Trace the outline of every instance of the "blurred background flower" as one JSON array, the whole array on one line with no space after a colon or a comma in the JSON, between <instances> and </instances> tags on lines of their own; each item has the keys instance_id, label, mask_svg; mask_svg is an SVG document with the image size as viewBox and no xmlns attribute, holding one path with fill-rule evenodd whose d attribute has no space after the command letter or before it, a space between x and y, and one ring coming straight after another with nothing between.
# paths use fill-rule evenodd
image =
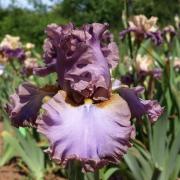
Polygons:
<instances>
[{"instance_id":1,"label":"blurred background flower","mask_svg":"<svg viewBox=\"0 0 180 180\"><path fill-rule=\"evenodd\" d=\"M144 56L140 54L138 54L136 58L136 67L138 72L144 71L142 72L148 72L152 70L153 66L153 61L152 57L148 55L144 55Z\"/></svg>"},{"instance_id":2,"label":"blurred background flower","mask_svg":"<svg viewBox=\"0 0 180 180\"><path fill-rule=\"evenodd\" d=\"M134 38L137 43L140 43L145 39L149 38L157 45L161 44L162 42L161 32L159 30L156 24L158 19L157 17L152 17L149 19L144 15L137 15L132 17L131 18L128 22L129 26L129 27L121 32L120 33L120 38L123 39L127 33L133 33Z\"/></svg>"},{"instance_id":3,"label":"blurred background flower","mask_svg":"<svg viewBox=\"0 0 180 180\"><path fill-rule=\"evenodd\" d=\"M0 46L1 47L5 47L11 49L17 49L22 47L22 43L20 41L20 37L13 36L6 34L8 35L5 35L4 39L1 41Z\"/></svg>"}]
</instances>

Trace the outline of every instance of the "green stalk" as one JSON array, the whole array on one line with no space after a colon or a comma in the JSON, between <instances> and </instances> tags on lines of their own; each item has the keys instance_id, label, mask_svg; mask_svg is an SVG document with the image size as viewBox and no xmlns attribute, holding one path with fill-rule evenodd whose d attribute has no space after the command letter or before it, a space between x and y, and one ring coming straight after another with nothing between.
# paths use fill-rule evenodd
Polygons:
<instances>
[{"instance_id":1,"label":"green stalk","mask_svg":"<svg viewBox=\"0 0 180 180\"><path fill-rule=\"evenodd\" d=\"M94 173L90 172L85 174L85 180L100 180L99 170L95 171Z\"/></svg>"},{"instance_id":2,"label":"green stalk","mask_svg":"<svg viewBox=\"0 0 180 180\"><path fill-rule=\"evenodd\" d=\"M94 180L100 180L99 174L99 170L98 170L94 172Z\"/></svg>"},{"instance_id":3,"label":"green stalk","mask_svg":"<svg viewBox=\"0 0 180 180\"><path fill-rule=\"evenodd\" d=\"M126 17L125 19L126 27L128 27L128 19L130 15L130 4L129 0L125 0L125 4L124 5ZM133 49L132 45L131 36L129 32L128 35L128 41L129 51L131 59L133 59Z\"/></svg>"},{"instance_id":4,"label":"green stalk","mask_svg":"<svg viewBox=\"0 0 180 180\"><path fill-rule=\"evenodd\" d=\"M99 170L98 170L94 172L83 173L82 171L82 167L80 163L80 162L73 160L72 162L71 160L68 164L68 180L100 180Z\"/></svg>"},{"instance_id":5,"label":"green stalk","mask_svg":"<svg viewBox=\"0 0 180 180\"><path fill-rule=\"evenodd\" d=\"M161 174L162 170L160 168L156 167L155 167L151 180L158 180Z\"/></svg>"},{"instance_id":6,"label":"green stalk","mask_svg":"<svg viewBox=\"0 0 180 180\"><path fill-rule=\"evenodd\" d=\"M81 169L82 169L82 168L79 162L74 160L73 160L69 162L68 165L68 180L84 180L84 176Z\"/></svg>"}]
</instances>

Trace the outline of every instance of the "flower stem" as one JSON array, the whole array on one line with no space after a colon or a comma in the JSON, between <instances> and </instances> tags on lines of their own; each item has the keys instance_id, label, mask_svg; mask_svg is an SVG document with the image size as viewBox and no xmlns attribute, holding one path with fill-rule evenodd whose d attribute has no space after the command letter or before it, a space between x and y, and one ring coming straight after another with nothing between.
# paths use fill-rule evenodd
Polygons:
<instances>
[{"instance_id":1,"label":"flower stem","mask_svg":"<svg viewBox=\"0 0 180 180\"><path fill-rule=\"evenodd\" d=\"M94 173L90 172L86 173L85 176L85 180L100 180L99 170L95 171Z\"/></svg>"},{"instance_id":2,"label":"flower stem","mask_svg":"<svg viewBox=\"0 0 180 180\"><path fill-rule=\"evenodd\" d=\"M99 180L100 179L99 176L99 170L98 170L94 172L94 180Z\"/></svg>"},{"instance_id":3,"label":"flower stem","mask_svg":"<svg viewBox=\"0 0 180 180\"><path fill-rule=\"evenodd\" d=\"M68 165L68 180L83 180L84 178L84 176L82 172L80 163L74 160L73 160L69 162Z\"/></svg>"},{"instance_id":4,"label":"flower stem","mask_svg":"<svg viewBox=\"0 0 180 180\"><path fill-rule=\"evenodd\" d=\"M125 0L125 9L126 19L126 23L125 21L127 28L128 26L128 21L130 14L130 1L129 0ZM131 59L133 59L133 49L132 44L130 31L128 34L128 41L129 51Z\"/></svg>"}]
</instances>

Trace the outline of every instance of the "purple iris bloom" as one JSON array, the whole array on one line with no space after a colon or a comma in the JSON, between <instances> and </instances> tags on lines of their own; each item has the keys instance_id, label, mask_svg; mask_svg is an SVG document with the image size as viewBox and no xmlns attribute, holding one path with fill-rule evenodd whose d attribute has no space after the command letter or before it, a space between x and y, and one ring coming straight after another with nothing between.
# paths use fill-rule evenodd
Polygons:
<instances>
[{"instance_id":1,"label":"purple iris bloom","mask_svg":"<svg viewBox=\"0 0 180 180\"><path fill-rule=\"evenodd\" d=\"M9 59L14 59L15 58L21 60L19 61L23 61L25 58L26 57L25 54L24 50L21 48L12 49L7 47L2 47L1 46L0 51L3 52L5 56Z\"/></svg>"},{"instance_id":2,"label":"purple iris bloom","mask_svg":"<svg viewBox=\"0 0 180 180\"><path fill-rule=\"evenodd\" d=\"M20 86L15 94L11 97L11 101L8 106L8 111L12 120L13 125L18 126L22 126L32 124L36 126L38 131L46 136L49 141L50 145L47 151L52 159L56 161L62 165L66 166L70 160L77 160L81 162L82 166L85 171L93 171L109 163L118 163L131 145L131 141L134 137L135 133L135 129L130 120L132 115L129 99L125 98L124 93L122 96L115 92L111 81L110 68L114 68L118 64L119 58L118 48L114 41L112 36L108 30L108 25L96 23L85 25L78 29L71 23L65 26L49 25L46 30L47 38L44 45L44 66L36 68L34 68L34 73L38 75L43 76L53 73L57 73L58 77L58 83L56 87L49 87L38 88L32 85L26 83ZM154 116L153 121L161 114L154 113L154 110L150 104L148 110L149 115ZM42 113L38 113L40 109L44 109ZM119 88L116 82L116 88ZM143 115L147 111L143 111ZM131 97L134 101L134 96Z\"/></svg>"},{"instance_id":3,"label":"purple iris bloom","mask_svg":"<svg viewBox=\"0 0 180 180\"><path fill-rule=\"evenodd\" d=\"M163 40L161 31L157 29L156 25L157 19L156 17L151 17L149 20L146 16L142 15L137 15L132 17L129 22L129 27L126 29L120 32L120 39L124 39L127 34L132 32L134 34L135 40L137 43L141 43L144 39L151 39L152 41L155 45L159 45L162 44Z\"/></svg>"}]
</instances>

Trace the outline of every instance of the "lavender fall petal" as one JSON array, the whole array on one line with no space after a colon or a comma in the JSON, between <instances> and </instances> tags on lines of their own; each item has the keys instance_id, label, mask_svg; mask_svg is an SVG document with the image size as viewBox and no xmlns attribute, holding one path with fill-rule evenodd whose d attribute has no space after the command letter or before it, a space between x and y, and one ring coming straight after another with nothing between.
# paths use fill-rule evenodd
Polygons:
<instances>
[{"instance_id":1,"label":"lavender fall petal","mask_svg":"<svg viewBox=\"0 0 180 180\"><path fill-rule=\"evenodd\" d=\"M35 121L39 112L40 108L42 104L42 101L45 96L53 96L55 92L53 92L54 90L53 88L52 91L45 88L44 90L36 87L37 86L35 86L31 84L25 83L21 85L20 85L15 94L13 94L10 98L10 102L7 106L7 111L10 117L12 124L16 127L23 126L27 126L31 125L33 126L35 125Z\"/></svg>"},{"instance_id":2,"label":"lavender fall petal","mask_svg":"<svg viewBox=\"0 0 180 180\"><path fill-rule=\"evenodd\" d=\"M127 103L118 95L112 95L111 99L98 104L94 104L87 102L85 104L78 106L73 106L65 102L66 96L65 92L60 91L47 103L42 106L45 112L37 121L38 127L38 131L45 135L48 139L50 143L50 147L47 151L54 160L63 165L66 166L69 160L76 159L81 161L84 171L92 171L105 165L109 163L117 163L127 151L127 150L131 145L130 141L134 134L134 128L131 124L130 119L130 112Z\"/></svg>"},{"instance_id":3,"label":"lavender fall petal","mask_svg":"<svg viewBox=\"0 0 180 180\"><path fill-rule=\"evenodd\" d=\"M118 91L121 97L128 103L132 116L133 117L139 119L140 119L142 115L148 115L150 121L152 122L156 121L163 112L163 108L160 105L156 100L143 100L138 97L138 94L143 91L142 90L141 88L132 89L128 88L120 88Z\"/></svg>"}]
</instances>

